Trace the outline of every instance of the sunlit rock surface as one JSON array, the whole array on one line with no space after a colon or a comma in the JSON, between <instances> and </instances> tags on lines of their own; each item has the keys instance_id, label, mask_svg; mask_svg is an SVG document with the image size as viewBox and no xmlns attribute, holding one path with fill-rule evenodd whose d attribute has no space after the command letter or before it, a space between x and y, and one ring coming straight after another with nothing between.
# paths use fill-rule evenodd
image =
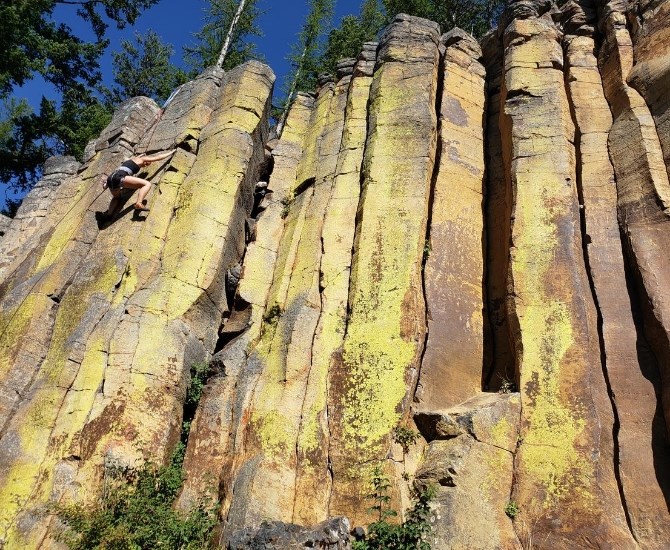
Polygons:
<instances>
[{"instance_id":1,"label":"sunlit rock surface","mask_svg":"<svg viewBox=\"0 0 670 550\"><path fill-rule=\"evenodd\" d=\"M190 368L210 361L210 375L190 427L178 508L186 509L206 499L221 502L214 544L239 548L255 544L302 545L328 539L334 547L349 548L346 530L371 522L371 474L377 466L389 479L390 506L402 514L411 503L411 488L436 487L429 541L434 549L598 548L665 549L670 539L670 455L667 422L670 417L670 136L670 9L664 1L521 0L511 2L499 25L479 43L459 28L442 35L436 23L400 14L356 59L344 60L313 94L297 94L280 137L269 139L273 73L254 61L226 73L212 69L181 88L163 112L146 97L124 103L102 135L87 147L83 164L53 159L14 220L2 220L0 269L0 539L6 548L54 548L57 526L49 502L95 502L108 468L167 461L179 441ZM136 215L127 204L112 221L100 220L111 198L99 185L104 176L132 154L173 149L176 155L144 173L156 184L147 199L151 212Z\"/></svg>"}]
</instances>

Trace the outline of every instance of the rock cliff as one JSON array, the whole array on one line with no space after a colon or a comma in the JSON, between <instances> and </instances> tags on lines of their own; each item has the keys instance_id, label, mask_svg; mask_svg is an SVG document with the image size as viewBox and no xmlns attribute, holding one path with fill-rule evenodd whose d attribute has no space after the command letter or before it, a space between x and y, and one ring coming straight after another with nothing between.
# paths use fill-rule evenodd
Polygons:
<instances>
[{"instance_id":1,"label":"rock cliff","mask_svg":"<svg viewBox=\"0 0 670 550\"><path fill-rule=\"evenodd\" d=\"M53 159L13 221L2 220L0 272L0 540L5 548L57 548L58 521L49 504L96 501L109 469L168 460L180 437L192 365L208 361L211 371L190 427L184 462L185 479L175 506L186 509L209 497L221 504L214 542L234 549L280 539L284 545L347 548L347 528L370 523L370 482L376 467L390 479L390 507L406 510L411 487L436 486L431 547L448 548L666 548L670 539L670 255L670 5L667 1L512 0L496 29L479 43L458 28L443 35L433 22L399 14L375 43L365 44L358 59L344 60L314 94L298 94L279 139L268 130L273 71L254 61L227 72L211 70L182 87L163 111L146 97L125 103L79 165L71 159ZM147 214L126 207L111 221L100 216L110 202L100 180L131 154L172 149L177 153L145 174L154 184ZM421 436L402 439L415 428Z\"/></svg>"}]
</instances>

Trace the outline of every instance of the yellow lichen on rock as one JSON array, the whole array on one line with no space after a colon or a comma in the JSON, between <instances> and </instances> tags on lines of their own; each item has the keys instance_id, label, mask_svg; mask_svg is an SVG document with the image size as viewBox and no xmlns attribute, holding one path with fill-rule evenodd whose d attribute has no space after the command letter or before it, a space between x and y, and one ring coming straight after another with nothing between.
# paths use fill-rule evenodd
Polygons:
<instances>
[{"instance_id":1,"label":"yellow lichen on rock","mask_svg":"<svg viewBox=\"0 0 670 550\"><path fill-rule=\"evenodd\" d=\"M425 319L420 267L424 248L431 180L435 155L437 117L434 108L437 90L437 74L439 57L437 27L426 21L399 15L384 35L370 92L368 134L363 164L362 190L349 291L349 315L341 362L332 378L334 418L331 429L335 441L331 455L335 476L330 511L358 510L352 515L355 521L364 520L364 490L356 481L360 464L383 460L392 430L402 415L408 387L412 387L423 342ZM405 41L403 62L396 60L397 48Z\"/></svg>"},{"instance_id":2,"label":"yellow lichen on rock","mask_svg":"<svg viewBox=\"0 0 670 550\"><path fill-rule=\"evenodd\" d=\"M626 544L632 539L625 528L622 509L605 512L601 501L618 498L615 485L610 483L611 465L605 459L593 460L600 447L600 430L611 431L609 427L592 422L597 413L593 396L581 381L587 379L595 386L602 383L595 312L585 266L581 240L572 113L564 87L563 54L556 29L551 23L538 19L514 20L506 30L505 86L507 97L505 105L512 155L510 173L514 194L510 283L514 287L510 302L516 325L514 336L518 355L519 382L523 407L519 449L516 456L516 482L513 497L522 509L536 508L536 530L562 548L577 532L588 532L606 513L608 536Z\"/></svg>"},{"instance_id":3,"label":"yellow lichen on rock","mask_svg":"<svg viewBox=\"0 0 670 550\"><path fill-rule=\"evenodd\" d=\"M320 312L319 281L322 225L331 192L334 167L340 145L346 88L328 84L320 90L312 116L312 132L305 136L305 151L298 167L295 191L299 191L288 207L288 224L283 246L288 248L287 253L281 250L275 273L276 291L270 295L270 307L277 305L281 311L256 350L265 367L255 388L251 428L253 437L258 439L262 461L256 468L254 484L246 498L254 504L254 514L246 521L255 521L259 514L293 519L298 459L304 451L301 428L315 421L303 405L313 397L308 385L315 373L311 364L313 339ZM272 498L267 497L264 486L281 484L286 490ZM313 180L312 184L304 185L309 180Z\"/></svg>"},{"instance_id":4,"label":"yellow lichen on rock","mask_svg":"<svg viewBox=\"0 0 670 550\"><path fill-rule=\"evenodd\" d=\"M229 73L225 108L217 111L219 132L211 132L204 144L203 159L211 163L210 170L226 179L223 183L195 167L196 155L181 149L165 164L149 173L157 181L162 176L163 192L149 195L153 212L143 223L121 223L111 231L94 232L93 219L76 208L91 208L85 200L78 201L46 242L45 252L37 250L42 262L39 278L27 297L20 297L23 312L45 294L41 309L57 311L52 327L44 331L50 342L41 368L29 385L31 396L13 411L2 440L17 452L19 459L2 463L10 478L2 483L2 502L18 502L17 506L3 506L3 532L11 533L5 544L32 547L48 533L49 516L35 516L35 508L50 499L71 498L82 500L94 499L103 466L109 459L131 466L144 455L160 462L169 453L178 439L185 381L190 363L207 355L199 338L216 341L216 326L227 303L219 275L241 255L239 226L250 213L254 181L263 157L261 144L267 133L268 98L274 76L262 64L251 63ZM87 194L99 191L92 169L112 165L109 153L99 154L78 181ZM189 216L205 215L204 224L185 217L180 224L172 213L182 186L189 192ZM183 123L179 113L185 106L177 99L156 139L161 141L172 122ZM214 78L205 78L187 86L210 97L218 87ZM222 241L214 251L206 240L213 230L212 221L222 228L232 227L231 234L218 230ZM5 330L4 336L15 340L17 349L11 354L31 352L26 339L12 338L13 331ZM182 247L173 235L192 236L199 247ZM227 210L212 209L222 191L230 197ZM3 315L10 314L12 327L21 327L22 316L3 308ZM190 178L203 176L203 185L183 185L187 173ZM184 262L173 266L175 249ZM90 252L90 257L77 272L77 261L81 261ZM194 130L207 120L190 120ZM191 136L185 147L198 147ZM28 523L32 526L29 541L25 538ZM70 472L60 479L58 471ZM209 116L211 109L197 112ZM26 318L41 315L33 311ZM167 273L172 264L176 273ZM68 220L79 218L75 226Z\"/></svg>"},{"instance_id":5,"label":"yellow lichen on rock","mask_svg":"<svg viewBox=\"0 0 670 550\"><path fill-rule=\"evenodd\" d=\"M480 63L481 49L474 39L457 31L444 35L443 41L447 41L442 78L442 93L440 109L440 160L434 186L429 234L424 250L424 272L428 325L428 337L415 399L420 410L451 407L481 392L484 358L484 252L482 243L485 238L483 213L484 195L484 130L481 122L485 107L485 71Z\"/></svg>"}]
</instances>

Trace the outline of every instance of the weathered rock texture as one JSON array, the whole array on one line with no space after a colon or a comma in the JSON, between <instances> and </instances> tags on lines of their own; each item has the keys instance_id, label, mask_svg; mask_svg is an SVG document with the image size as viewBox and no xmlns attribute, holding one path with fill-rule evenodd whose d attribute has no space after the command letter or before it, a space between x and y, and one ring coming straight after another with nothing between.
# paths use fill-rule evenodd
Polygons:
<instances>
[{"instance_id":1,"label":"weathered rock texture","mask_svg":"<svg viewBox=\"0 0 670 550\"><path fill-rule=\"evenodd\" d=\"M520 0L510 2L500 24L480 44L458 28L442 36L435 23L401 14L357 59L343 60L315 93L296 96L281 136L268 142L268 113L273 76L267 67L252 61L227 73L211 71L182 87L162 115L152 102L139 98L124 105L102 136L87 148L83 165L46 166L44 180L4 231L0 283L0 536L6 548L51 548L54 520L44 510L49 501L94 501L107 467L168 459L178 440L191 365L209 360L212 372L192 422L184 463L185 481L176 506L185 509L207 498L220 501L220 521L212 540L222 548L349 547L348 528L370 523L371 475L378 466L389 479L390 507L404 511L412 487L437 486L430 542L435 549L594 548L666 548L670 539L670 458L667 423L670 418L670 162L670 9L665 1ZM131 153L172 148L178 153L146 174L158 185L149 197L151 213L137 217L126 208L109 226L96 223L94 213L105 209L110 196L100 194L99 180Z\"/></svg>"},{"instance_id":2,"label":"weathered rock texture","mask_svg":"<svg viewBox=\"0 0 670 550\"><path fill-rule=\"evenodd\" d=\"M350 526L347 518L334 518L317 525L312 529L293 524L287 524L280 522L263 522L259 529L249 528L240 530L234 533L226 548L230 550L266 549L271 548L290 550L301 550L311 548L315 548L327 550L351 550L351 538L349 534Z\"/></svg>"},{"instance_id":3,"label":"weathered rock texture","mask_svg":"<svg viewBox=\"0 0 670 550\"><path fill-rule=\"evenodd\" d=\"M267 115L273 76L267 67L252 62L225 74L206 74L181 90L154 131L149 131L159 110L146 102L129 105L105 132L111 142L97 150L78 176L59 188L45 221L53 226L4 283L2 291L2 427L0 447L2 451L2 535L9 547L37 547L49 534L49 519L38 508L49 500L96 498L91 489L103 477L106 464L132 465L141 456L162 460L179 440L184 393L191 363L206 359L215 346L222 313L227 310L224 277L227 268L238 262L244 249L244 223L251 210L267 135ZM152 142L163 144L167 139L179 149L169 162L150 175L159 186L150 196L151 217L129 217L129 211L104 231L98 231L93 210L104 210L109 196L98 196L100 176L114 168L143 134L151 137L146 150L157 150ZM187 128L187 134L164 134L176 128Z\"/></svg>"},{"instance_id":4,"label":"weathered rock texture","mask_svg":"<svg viewBox=\"0 0 670 550\"><path fill-rule=\"evenodd\" d=\"M429 237L424 248L425 266L424 272L428 326L428 334L417 395L420 408L430 410L457 404L481 392L484 358L484 319L483 315L484 291L484 220L482 215L484 186L484 130L482 122L485 102L485 71L480 62L481 50L475 40L465 33L452 31L441 38L446 49L442 66L442 94L440 106L440 135L438 153L439 162L434 183Z\"/></svg>"},{"instance_id":5,"label":"weathered rock texture","mask_svg":"<svg viewBox=\"0 0 670 550\"><path fill-rule=\"evenodd\" d=\"M0 214L0 237L4 236L8 230L12 222L12 219L7 216L3 214Z\"/></svg>"},{"instance_id":6,"label":"weathered rock texture","mask_svg":"<svg viewBox=\"0 0 670 550\"><path fill-rule=\"evenodd\" d=\"M43 176L23 201L11 223L3 231L7 237L0 243L0 279L2 278L11 263L27 241L37 233L46 230L41 223L46 217L58 187L63 183L65 179L77 173L79 164L74 157L50 157L43 166Z\"/></svg>"}]
</instances>

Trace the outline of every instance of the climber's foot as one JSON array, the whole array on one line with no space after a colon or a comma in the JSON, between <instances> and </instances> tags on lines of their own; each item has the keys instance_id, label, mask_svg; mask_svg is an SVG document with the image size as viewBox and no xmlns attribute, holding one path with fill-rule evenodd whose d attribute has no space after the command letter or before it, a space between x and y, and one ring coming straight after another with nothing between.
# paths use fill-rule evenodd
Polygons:
<instances>
[{"instance_id":1,"label":"climber's foot","mask_svg":"<svg viewBox=\"0 0 670 550\"><path fill-rule=\"evenodd\" d=\"M134 208L136 211L141 212L148 212L151 210L144 205L145 204L139 203L135 203Z\"/></svg>"}]
</instances>

